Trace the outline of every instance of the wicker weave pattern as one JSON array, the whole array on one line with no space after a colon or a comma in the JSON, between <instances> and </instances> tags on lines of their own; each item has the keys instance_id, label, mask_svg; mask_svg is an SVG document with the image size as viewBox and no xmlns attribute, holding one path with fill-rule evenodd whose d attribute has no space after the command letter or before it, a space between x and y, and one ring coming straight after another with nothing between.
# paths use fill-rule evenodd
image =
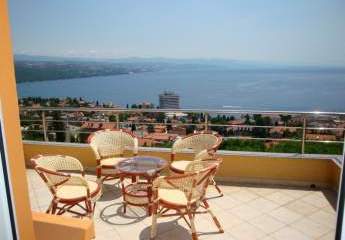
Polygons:
<instances>
[{"instance_id":1,"label":"wicker weave pattern","mask_svg":"<svg viewBox=\"0 0 345 240\"><path fill-rule=\"evenodd\" d=\"M217 167L218 169L220 162L221 164L221 160L213 159L205 159L203 160L199 160L191 161L187 166L185 171L186 173L201 172L206 169L211 167L215 166L215 170L211 172L209 178L212 183L214 181L214 177L216 173ZM202 189L198 189L198 191L202 191ZM207 184L209 183L204 183Z\"/></svg>"},{"instance_id":2,"label":"wicker weave pattern","mask_svg":"<svg viewBox=\"0 0 345 240\"><path fill-rule=\"evenodd\" d=\"M210 178L216 167L215 165L211 165L206 168L204 168L200 171L186 174L178 176L165 177L161 177L156 179L153 184L153 189L176 189L182 191L185 195L188 200L193 200L197 199L202 200L203 196L205 195L206 189L210 180Z\"/></svg>"},{"instance_id":3,"label":"wicker weave pattern","mask_svg":"<svg viewBox=\"0 0 345 240\"><path fill-rule=\"evenodd\" d=\"M149 184L145 184L141 183L139 184L132 184L126 187L126 192L129 194L125 194L124 197L124 201L132 204L141 205L149 204L149 200L148 196L147 191L150 186ZM139 195L134 194L132 194L136 192L141 192L145 194Z\"/></svg>"},{"instance_id":4,"label":"wicker weave pattern","mask_svg":"<svg viewBox=\"0 0 345 240\"><path fill-rule=\"evenodd\" d=\"M185 149L189 149L193 150L196 155L200 153L202 151L206 149L212 149L216 147L220 144L221 138L211 133L201 133L199 134L195 134L182 138L179 139L173 144L172 151L173 154L180 152Z\"/></svg>"},{"instance_id":5,"label":"wicker weave pattern","mask_svg":"<svg viewBox=\"0 0 345 240\"><path fill-rule=\"evenodd\" d=\"M195 155L194 159L197 160L203 160L207 159L214 158L215 154L215 151L206 149L203 150L199 152L199 153Z\"/></svg>"},{"instance_id":6,"label":"wicker weave pattern","mask_svg":"<svg viewBox=\"0 0 345 240\"><path fill-rule=\"evenodd\" d=\"M46 156L41 155L34 159L35 163L40 167L54 171L83 171L83 167L79 160L75 158L69 156L55 155L44 155Z\"/></svg>"},{"instance_id":7,"label":"wicker weave pattern","mask_svg":"<svg viewBox=\"0 0 345 240\"><path fill-rule=\"evenodd\" d=\"M68 185L83 186L87 188L88 186L87 180L83 177L79 176L73 176L75 175L71 176L70 177L67 182L64 183L64 185Z\"/></svg>"},{"instance_id":8,"label":"wicker weave pattern","mask_svg":"<svg viewBox=\"0 0 345 240\"><path fill-rule=\"evenodd\" d=\"M191 173L201 171L204 169L205 169L210 166L211 162L212 161L200 160L194 160L196 161L191 161L187 166L185 170L186 173Z\"/></svg>"},{"instance_id":9,"label":"wicker weave pattern","mask_svg":"<svg viewBox=\"0 0 345 240\"><path fill-rule=\"evenodd\" d=\"M127 133L123 131L104 130L93 133L90 139L90 145L93 150L95 154L97 159L101 159L119 155L123 154L126 148L132 149L135 154L138 152L138 139Z\"/></svg>"},{"instance_id":10,"label":"wicker weave pattern","mask_svg":"<svg viewBox=\"0 0 345 240\"><path fill-rule=\"evenodd\" d=\"M83 172L83 167L79 161L75 158L69 156L55 155L40 155L33 160L38 168L35 169L45 176L48 182L47 183L49 187L53 187L60 184L70 180L70 175L58 172L61 171L78 171Z\"/></svg>"},{"instance_id":11,"label":"wicker weave pattern","mask_svg":"<svg viewBox=\"0 0 345 240\"><path fill-rule=\"evenodd\" d=\"M47 185L54 188L58 185L59 185L69 180L70 176L63 174L59 175L51 173L45 171L41 171L42 174L46 177L47 181Z\"/></svg>"}]
</instances>

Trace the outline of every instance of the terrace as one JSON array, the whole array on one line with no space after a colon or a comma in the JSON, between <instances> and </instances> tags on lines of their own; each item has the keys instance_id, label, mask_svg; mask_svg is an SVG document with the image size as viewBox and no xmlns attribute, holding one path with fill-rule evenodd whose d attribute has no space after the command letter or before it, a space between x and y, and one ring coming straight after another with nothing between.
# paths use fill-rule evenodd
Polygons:
<instances>
[{"instance_id":1,"label":"terrace","mask_svg":"<svg viewBox=\"0 0 345 240\"><path fill-rule=\"evenodd\" d=\"M223 226L225 233L219 234L211 223L211 218L206 215L196 217L196 226L200 239L225 239L229 240L262 239L296 240L303 239L312 239L329 240L334 239L336 214L336 192L325 189L314 189L299 187L275 186L264 184L229 184L220 185L225 196L217 198L218 193L213 188L209 188L208 195L210 204ZM123 212L121 190L112 183L106 184L102 198L97 203L94 218L96 236L97 240L111 239L115 240L138 239L149 239L151 220L144 209L131 206L125 215ZM29 185L31 207L33 211L44 212L50 203L51 197L47 188L34 170L28 169L27 174ZM160 219L158 227L158 239L191 239L188 227L183 220L176 217L171 217L164 219ZM95 175L87 175L89 179L95 180Z\"/></svg>"},{"instance_id":2,"label":"terrace","mask_svg":"<svg viewBox=\"0 0 345 240\"><path fill-rule=\"evenodd\" d=\"M226 139L235 139L239 141L290 142L299 144L298 152L264 152L232 151L227 149L219 150L218 155L224 159L216 178L225 195L217 198L217 192L210 186L207 196L210 204L225 230L225 234L218 234L208 215L196 217L196 227L201 239L334 239L335 232L337 193L342 162L341 155L331 154L305 153L308 145L316 143L328 152L327 145L340 144L342 149L343 136L337 132L345 130L332 124L342 118L342 114L332 113L263 112L231 111L222 111L221 114L241 116L248 114L260 114L275 117L282 115L292 115L294 119L302 119L302 125L292 126L279 126L279 129L301 131L300 138L270 137L241 136L241 132L235 136L222 136ZM172 110L158 110L154 109L136 110L113 109L21 108L22 125L27 126L34 124L39 125L37 129L22 128L24 138L28 132L33 132L40 137L40 141L24 140L25 159L28 166L30 158L38 154L66 154L78 158L87 170L89 179L95 180L95 160L89 145L82 142L57 142L48 137L59 132L68 135L87 134L100 129L74 130L72 134L68 125L83 126L87 120L75 119L71 120L64 118L58 120L48 117L58 110L62 116L78 115L85 116L89 112L94 112L99 116L104 116L95 122L105 125L110 125L108 116L117 116L111 123L118 128L130 128L133 122L120 121L121 113L136 115L136 131L149 124L162 126L177 125L181 127L193 124L196 129L213 129L217 127L243 129L277 129L277 125L266 126L238 124L219 124L208 121L220 111L203 111L203 122L187 123L180 121L168 122L138 121L146 114L166 113ZM115 181L106 184L102 198L97 203L94 218L96 239L148 239L150 230L151 220L142 208L130 207L130 211L123 213L121 191ZM45 212L51 198L46 187L34 171L28 167L27 172L32 211ZM159 221L158 239L190 239L188 227L182 219L170 217ZM169 160L170 148L140 146L139 155L157 156ZM174 112L183 112L187 116L192 113L199 114L200 110L174 110ZM315 138L319 130L321 137L324 133L334 136L329 140ZM179 158L192 159L192 154L187 149ZM309 132L313 133L313 139L306 138ZM54 122L58 122L60 129L54 128ZM313 127L307 124L313 119ZM323 120L318 124L318 115ZM36 116L31 119L27 116Z\"/></svg>"}]
</instances>

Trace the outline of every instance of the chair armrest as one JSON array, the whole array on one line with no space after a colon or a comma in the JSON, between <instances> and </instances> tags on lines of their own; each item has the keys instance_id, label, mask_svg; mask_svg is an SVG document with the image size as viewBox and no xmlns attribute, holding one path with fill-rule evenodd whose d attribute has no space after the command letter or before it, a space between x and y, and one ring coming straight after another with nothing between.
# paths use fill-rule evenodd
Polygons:
<instances>
[{"instance_id":1,"label":"chair armrest","mask_svg":"<svg viewBox=\"0 0 345 240\"><path fill-rule=\"evenodd\" d=\"M215 157L215 151L211 149L212 150L206 149L205 149L201 151L195 155L194 159L197 160L201 160L213 158Z\"/></svg>"},{"instance_id":2,"label":"chair armrest","mask_svg":"<svg viewBox=\"0 0 345 240\"><path fill-rule=\"evenodd\" d=\"M135 136L134 141L133 154L136 155L138 155L139 147L138 137L137 139Z\"/></svg>"},{"instance_id":3,"label":"chair armrest","mask_svg":"<svg viewBox=\"0 0 345 240\"><path fill-rule=\"evenodd\" d=\"M87 196L88 199L89 197L90 199L91 195L90 191L89 186L86 179L82 176L71 175L68 181L65 183L66 185L81 186L86 188Z\"/></svg>"},{"instance_id":4,"label":"chair armrest","mask_svg":"<svg viewBox=\"0 0 345 240\"><path fill-rule=\"evenodd\" d=\"M180 150L184 148L182 146L181 149L179 145L180 145L182 141L182 138L179 137L173 144L172 148L171 149L171 154L173 155L180 151L182 151Z\"/></svg>"},{"instance_id":5,"label":"chair armrest","mask_svg":"<svg viewBox=\"0 0 345 240\"><path fill-rule=\"evenodd\" d=\"M86 179L83 177L82 176L70 175L70 177L66 183L65 183L66 185L83 186L87 188L88 190L89 188L89 187Z\"/></svg>"}]
</instances>

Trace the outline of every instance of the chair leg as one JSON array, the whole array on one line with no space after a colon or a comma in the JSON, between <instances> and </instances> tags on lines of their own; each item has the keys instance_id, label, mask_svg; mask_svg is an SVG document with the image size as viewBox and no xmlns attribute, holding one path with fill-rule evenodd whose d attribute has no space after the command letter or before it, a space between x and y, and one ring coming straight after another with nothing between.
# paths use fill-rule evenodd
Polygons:
<instances>
[{"instance_id":1,"label":"chair leg","mask_svg":"<svg viewBox=\"0 0 345 240\"><path fill-rule=\"evenodd\" d=\"M51 214L55 214L57 209L57 201L56 203L54 199L53 202L53 206L52 204Z\"/></svg>"},{"instance_id":2,"label":"chair leg","mask_svg":"<svg viewBox=\"0 0 345 240\"><path fill-rule=\"evenodd\" d=\"M123 212L125 215L127 207L127 204L124 200L123 205Z\"/></svg>"},{"instance_id":3,"label":"chair leg","mask_svg":"<svg viewBox=\"0 0 345 240\"><path fill-rule=\"evenodd\" d=\"M192 235L192 240L198 240L198 235L197 237L196 230L194 221L194 217L192 213L189 211L192 211L188 209L187 211L189 212L187 213L189 218L191 227Z\"/></svg>"},{"instance_id":4,"label":"chair leg","mask_svg":"<svg viewBox=\"0 0 345 240\"><path fill-rule=\"evenodd\" d=\"M92 216L92 212L93 212L91 200L87 200L85 201L86 211L86 216L91 218Z\"/></svg>"},{"instance_id":5,"label":"chair leg","mask_svg":"<svg viewBox=\"0 0 345 240\"><path fill-rule=\"evenodd\" d=\"M157 234L157 221L158 215L157 217L158 211L158 203L156 203L154 204L153 205L152 213L153 211L152 217L152 221L150 237L151 240L154 240Z\"/></svg>"},{"instance_id":6,"label":"chair leg","mask_svg":"<svg viewBox=\"0 0 345 240\"><path fill-rule=\"evenodd\" d=\"M205 199L203 202L207 211L211 216L220 233L224 233L224 231L219 221L211 210L209 206L209 205Z\"/></svg>"},{"instance_id":7,"label":"chair leg","mask_svg":"<svg viewBox=\"0 0 345 240\"><path fill-rule=\"evenodd\" d=\"M52 208L53 204L53 200L52 200L49 206L46 211L47 214L51 213Z\"/></svg>"},{"instance_id":8,"label":"chair leg","mask_svg":"<svg viewBox=\"0 0 345 240\"><path fill-rule=\"evenodd\" d=\"M97 182L101 183L101 168L102 167L98 166L96 168Z\"/></svg>"},{"instance_id":9,"label":"chair leg","mask_svg":"<svg viewBox=\"0 0 345 240\"><path fill-rule=\"evenodd\" d=\"M214 179L213 177L212 180L211 178L212 183L220 195L221 196L223 196L223 194L221 190L218 185Z\"/></svg>"},{"instance_id":10,"label":"chair leg","mask_svg":"<svg viewBox=\"0 0 345 240\"><path fill-rule=\"evenodd\" d=\"M96 203L95 201L93 204L92 216L94 216L95 209Z\"/></svg>"}]
</instances>

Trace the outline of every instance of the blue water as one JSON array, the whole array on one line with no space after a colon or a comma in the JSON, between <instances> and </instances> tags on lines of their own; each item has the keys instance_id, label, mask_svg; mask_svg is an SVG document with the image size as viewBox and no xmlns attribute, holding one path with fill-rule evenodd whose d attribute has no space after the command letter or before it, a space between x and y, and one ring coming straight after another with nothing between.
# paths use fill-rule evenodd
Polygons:
<instances>
[{"instance_id":1,"label":"blue water","mask_svg":"<svg viewBox=\"0 0 345 240\"><path fill-rule=\"evenodd\" d=\"M289 71L285 70L259 71L237 71L217 68L193 69L174 69L143 73L124 75L72 79L40 82L22 83L17 86L20 97L32 96L51 97L83 97L89 100L98 100L104 102L110 102L123 106L144 101L149 101L158 104L158 94L165 90L174 91L180 95L182 108L215 108L220 109L225 107L270 110L298 110L345 111L345 72L337 71Z\"/></svg>"}]
</instances>

